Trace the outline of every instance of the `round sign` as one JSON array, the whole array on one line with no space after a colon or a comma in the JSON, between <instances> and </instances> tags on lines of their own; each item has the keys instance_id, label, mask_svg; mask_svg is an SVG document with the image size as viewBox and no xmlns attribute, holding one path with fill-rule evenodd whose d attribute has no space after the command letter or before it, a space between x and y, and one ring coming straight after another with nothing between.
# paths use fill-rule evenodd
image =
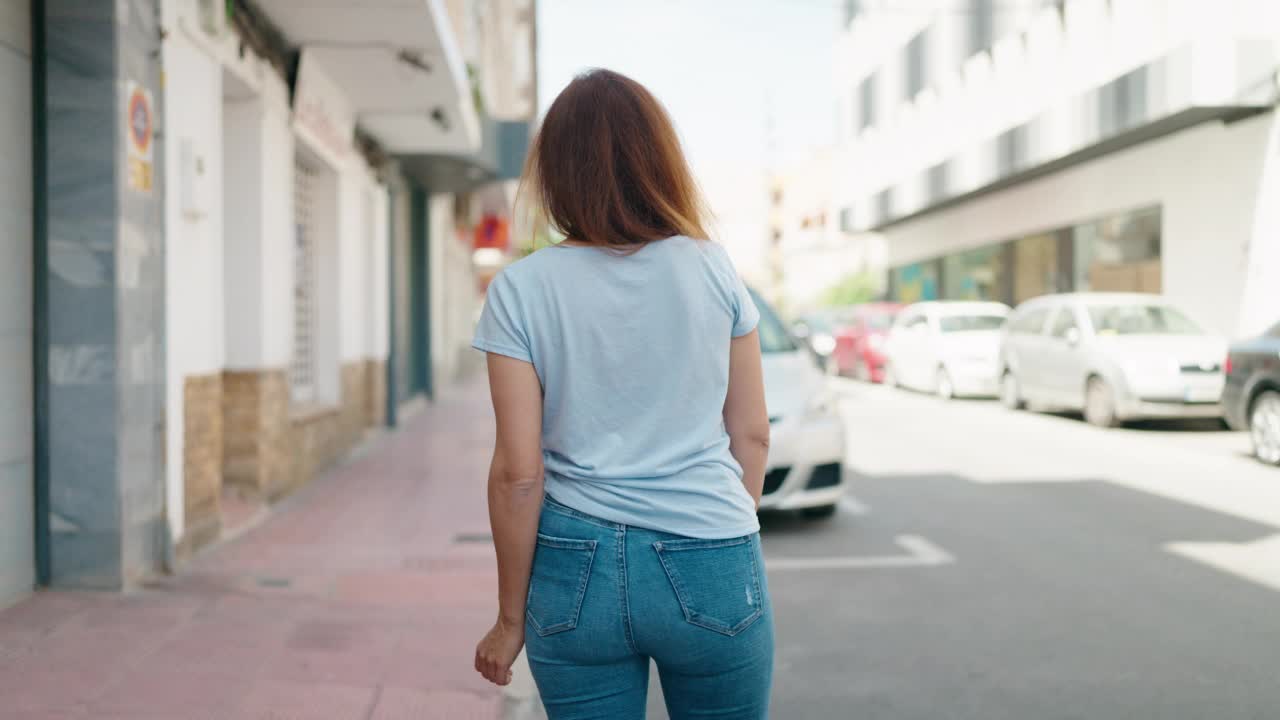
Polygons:
<instances>
[{"instance_id":1,"label":"round sign","mask_svg":"<svg viewBox=\"0 0 1280 720\"><path fill-rule=\"evenodd\" d=\"M152 136L152 115L149 101L142 89L135 89L129 99L128 114L130 126L130 137L139 152L147 152Z\"/></svg>"}]
</instances>

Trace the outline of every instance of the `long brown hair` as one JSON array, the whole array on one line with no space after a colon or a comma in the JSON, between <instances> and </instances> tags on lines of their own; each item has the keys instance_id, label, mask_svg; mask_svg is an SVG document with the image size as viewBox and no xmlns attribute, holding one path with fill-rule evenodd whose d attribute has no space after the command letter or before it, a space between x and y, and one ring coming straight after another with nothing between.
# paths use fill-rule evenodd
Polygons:
<instances>
[{"instance_id":1,"label":"long brown hair","mask_svg":"<svg viewBox=\"0 0 1280 720\"><path fill-rule=\"evenodd\" d=\"M645 243L677 235L708 239L703 223L706 214L704 201L691 173L671 121L661 103L640 83L613 71L595 68L576 77L553 101L532 144L521 185L521 196L526 196L534 211L570 240L620 249L637 249Z\"/></svg>"}]
</instances>

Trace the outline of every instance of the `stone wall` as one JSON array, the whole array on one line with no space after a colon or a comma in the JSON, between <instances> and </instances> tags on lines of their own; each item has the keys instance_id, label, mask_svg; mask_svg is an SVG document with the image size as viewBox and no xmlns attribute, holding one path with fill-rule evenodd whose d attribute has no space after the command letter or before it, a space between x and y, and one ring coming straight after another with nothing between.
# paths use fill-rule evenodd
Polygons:
<instances>
[{"instance_id":1,"label":"stone wall","mask_svg":"<svg viewBox=\"0 0 1280 720\"><path fill-rule=\"evenodd\" d=\"M227 371L223 374L223 408L225 441L223 451L225 481L250 499L264 500L293 485L293 463L291 443L290 395L287 372L283 369Z\"/></svg>"},{"instance_id":2,"label":"stone wall","mask_svg":"<svg viewBox=\"0 0 1280 720\"><path fill-rule=\"evenodd\" d=\"M224 430L222 378L220 374L187 377L184 382L184 455L183 459L185 531L183 545L187 548L195 548L217 537L221 528L220 500L224 466L223 459Z\"/></svg>"},{"instance_id":3,"label":"stone wall","mask_svg":"<svg viewBox=\"0 0 1280 720\"><path fill-rule=\"evenodd\" d=\"M383 425L386 419L386 401L387 390L386 377L387 367L385 361L374 359L365 359L365 422L367 427L377 427Z\"/></svg>"},{"instance_id":4,"label":"stone wall","mask_svg":"<svg viewBox=\"0 0 1280 720\"><path fill-rule=\"evenodd\" d=\"M291 439L292 471L289 485L273 489L269 497L274 500L311 480L318 473L333 464L361 441L368 426L368 388L370 370L366 361L355 361L343 365L341 369L341 402L336 406L311 410L292 418Z\"/></svg>"}]
</instances>

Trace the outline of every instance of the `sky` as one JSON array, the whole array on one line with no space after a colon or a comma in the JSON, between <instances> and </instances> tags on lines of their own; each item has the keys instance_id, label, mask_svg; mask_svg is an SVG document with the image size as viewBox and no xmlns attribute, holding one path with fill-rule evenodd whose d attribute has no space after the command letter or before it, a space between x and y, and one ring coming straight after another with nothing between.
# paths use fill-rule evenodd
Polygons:
<instances>
[{"instance_id":1,"label":"sky","mask_svg":"<svg viewBox=\"0 0 1280 720\"><path fill-rule=\"evenodd\" d=\"M649 88L669 110L714 215L715 234L730 250L741 270L749 276L762 272L768 224L768 171L833 143L836 119L832 61L841 8L840 0L538 0L539 109L543 113L561 89L580 71L599 66L629 75Z\"/></svg>"}]
</instances>

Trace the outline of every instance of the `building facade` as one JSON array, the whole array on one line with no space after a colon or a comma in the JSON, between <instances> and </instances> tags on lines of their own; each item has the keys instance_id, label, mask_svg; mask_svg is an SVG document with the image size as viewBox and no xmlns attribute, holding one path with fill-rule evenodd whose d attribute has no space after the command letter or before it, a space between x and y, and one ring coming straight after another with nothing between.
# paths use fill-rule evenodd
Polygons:
<instances>
[{"instance_id":1,"label":"building facade","mask_svg":"<svg viewBox=\"0 0 1280 720\"><path fill-rule=\"evenodd\" d=\"M7 258L0 284L0 605L40 585L115 589L169 568L333 464L377 427L393 424L455 379L478 299L470 225L480 221L478 197L506 197L500 186L525 150L533 109L512 100L532 91L532 3L440 1L313 5L281 0L141 0L89 4L65 0L20 0L0 5L0 89L17 100L0 112L0 153L6 168L0 187L0 223ZM489 214L510 213L501 203L483 206Z\"/></svg>"},{"instance_id":2,"label":"building facade","mask_svg":"<svg viewBox=\"0 0 1280 720\"><path fill-rule=\"evenodd\" d=\"M876 235L884 243L890 291L899 299L991 299L1014 303L1045 293L1078 290L1162 292L1212 330L1230 336L1252 333L1273 322L1280 306L1280 183L1276 105L1280 44L1280 6L1266 0L1048 0L1023 4L973 0L922 10L919 2L846 2L845 29L837 52L842 140L836 183L843 230Z\"/></svg>"}]
</instances>

